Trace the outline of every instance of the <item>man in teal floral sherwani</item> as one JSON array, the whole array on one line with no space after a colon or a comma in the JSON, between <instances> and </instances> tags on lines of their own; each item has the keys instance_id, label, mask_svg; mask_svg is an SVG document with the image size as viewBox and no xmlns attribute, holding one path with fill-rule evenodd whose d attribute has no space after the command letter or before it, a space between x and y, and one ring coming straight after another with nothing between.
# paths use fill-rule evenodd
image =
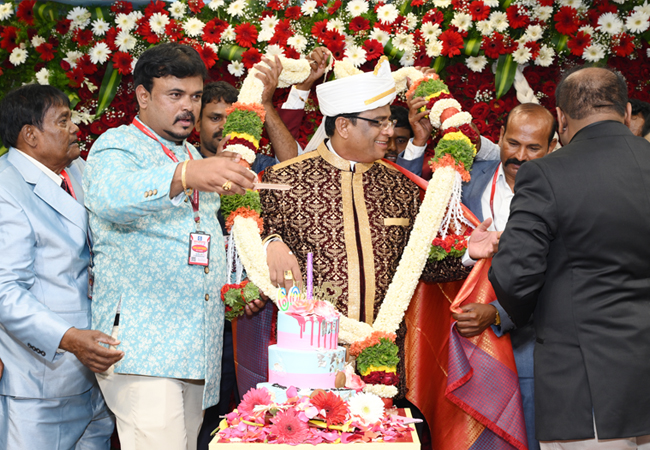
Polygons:
<instances>
[{"instance_id":1,"label":"man in teal floral sherwani","mask_svg":"<svg viewBox=\"0 0 650 450\"><path fill-rule=\"evenodd\" d=\"M172 43L158 45L142 54L134 70L134 86L140 110L132 125L110 130L101 136L91 148L84 176L85 203L90 213L90 223L94 242L95 284L93 307L93 328L118 336L124 357L113 369L97 377L109 408L116 416L122 449L195 449L203 409L218 403L224 314L219 292L226 279L226 268L223 238L216 214L220 204L219 194L236 193L243 194L245 189L252 189L254 176L236 162L239 158L216 157L205 159L185 140L190 134L200 113L201 97L206 70L197 52L190 47Z\"/></svg>"}]
</instances>

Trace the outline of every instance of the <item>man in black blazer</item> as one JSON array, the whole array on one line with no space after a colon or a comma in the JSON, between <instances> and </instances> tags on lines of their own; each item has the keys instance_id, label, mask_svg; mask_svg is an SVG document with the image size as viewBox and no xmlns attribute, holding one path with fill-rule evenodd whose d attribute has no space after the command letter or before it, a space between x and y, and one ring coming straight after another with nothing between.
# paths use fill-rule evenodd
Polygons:
<instances>
[{"instance_id":1,"label":"man in black blazer","mask_svg":"<svg viewBox=\"0 0 650 450\"><path fill-rule=\"evenodd\" d=\"M535 363L536 437L541 441L579 440L583 442L542 442L542 448L618 448L616 442L601 440L620 439L621 448L650 448L650 247L645 243L650 236L650 143L633 135L627 127L631 114L625 79L608 68L581 68L569 71L558 85L556 93L559 134L565 147L547 157L525 163L518 172L508 223L493 261L489 276L501 304L518 327L524 325L534 310L536 328Z\"/></svg>"}]
</instances>

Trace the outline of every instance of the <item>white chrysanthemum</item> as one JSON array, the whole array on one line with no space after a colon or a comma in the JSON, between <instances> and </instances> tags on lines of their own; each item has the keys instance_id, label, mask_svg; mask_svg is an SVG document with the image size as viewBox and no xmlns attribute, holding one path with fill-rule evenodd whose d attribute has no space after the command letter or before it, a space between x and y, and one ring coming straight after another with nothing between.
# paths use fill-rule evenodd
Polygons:
<instances>
[{"instance_id":1,"label":"white chrysanthemum","mask_svg":"<svg viewBox=\"0 0 650 450\"><path fill-rule=\"evenodd\" d=\"M399 15L399 13L395 6L391 4L386 4L378 8L377 13L377 18L382 22L388 24L392 24Z\"/></svg>"},{"instance_id":2,"label":"white chrysanthemum","mask_svg":"<svg viewBox=\"0 0 650 450\"><path fill-rule=\"evenodd\" d=\"M237 77L241 77L243 75L245 68L242 62L237 60L234 60L227 66L229 73Z\"/></svg>"},{"instance_id":3,"label":"white chrysanthemum","mask_svg":"<svg viewBox=\"0 0 650 450\"><path fill-rule=\"evenodd\" d=\"M117 27L124 31L129 31L133 30L136 26L137 20L130 14L119 13L116 17L115 22Z\"/></svg>"},{"instance_id":4,"label":"white chrysanthemum","mask_svg":"<svg viewBox=\"0 0 650 450\"><path fill-rule=\"evenodd\" d=\"M483 54L478 56L471 56L467 58L466 63L467 67L474 72L482 72L487 64L487 59Z\"/></svg>"},{"instance_id":5,"label":"white chrysanthemum","mask_svg":"<svg viewBox=\"0 0 650 450\"><path fill-rule=\"evenodd\" d=\"M438 8L446 8L451 5L451 0L433 0L433 4Z\"/></svg>"},{"instance_id":6,"label":"white chrysanthemum","mask_svg":"<svg viewBox=\"0 0 650 450\"><path fill-rule=\"evenodd\" d=\"M90 51L89 55L92 63L95 64L104 64L108 59L111 52L107 44L103 42L100 42L95 44L95 45Z\"/></svg>"},{"instance_id":7,"label":"white chrysanthemum","mask_svg":"<svg viewBox=\"0 0 650 450\"><path fill-rule=\"evenodd\" d=\"M494 29L490 21L488 20L482 20L476 22L476 29L480 32L482 36L487 36L493 33Z\"/></svg>"},{"instance_id":8,"label":"white chrysanthemum","mask_svg":"<svg viewBox=\"0 0 650 450\"><path fill-rule=\"evenodd\" d=\"M83 57L83 53L79 51L70 51L66 53L66 57L62 59L67 62L71 67L71 68L75 68L78 60L82 55Z\"/></svg>"},{"instance_id":9,"label":"white chrysanthemum","mask_svg":"<svg viewBox=\"0 0 650 450\"><path fill-rule=\"evenodd\" d=\"M500 6L499 1L500 0L483 0L483 3L490 8L495 8Z\"/></svg>"},{"instance_id":10,"label":"white chrysanthemum","mask_svg":"<svg viewBox=\"0 0 650 450\"><path fill-rule=\"evenodd\" d=\"M265 55L271 59L274 59L275 56L284 56L284 51L282 47L276 44L271 44L273 45L270 45L266 48Z\"/></svg>"},{"instance_id":11,"label":"white chrysanthemum","mask_svg":"<svg viewBox=\"0 0 650 450\"><path fill-rule=\"evenodd\" d=\"M134 36L132 36L129 32L122 30L117 35L115 39L115 44L121 52L127 52L134 49L137 41Z\"/></svg>"},{"instance_id":12,"label":"white chrysanthemum","mask_svg":"<svg viewBox=\"0 0 650 450\"><path fill-rule=\"evenodd\" d=\"M490 15L489 21L494 30L501 32L505 31L509 26L507 17L506 13L498 11L493 11Z\"/></svg>"},{"instance_id":13,"label":"white chrysanthemum","mask_svg":"<svg viewBox=\"0 0 650 450\"><path fill-rule=\"evenodd\" d=\"M353 18L365 13L368 12L369 8L368 2L364 0L352 0L347 4L346 9Z\"/></svg>"},{"instance_id":14,"label":"white chrysanthemum","mask_svg":"<svg viewBox=\"0 0 650 450\"><path fill-rule=\"evenodd\" d=\"M583 7L582 2L582 0L559 0L560 6L568 6L576 9L577 10Z\"/></svg>"},{"instance_id":15,"label":"white chrysanthemum","mask_svg":"<svg viewBox=\"0 0 650 450\"><path fill-rule=\"evenodd\" d=\"M395 82L395 87L398 94L407 91L407 83L408 79L412 83L423 78L424 78L424 74L419 70L412 67L404 67L391 73Z\"/></svg>"},{"instance_id":16,"label":"white chrysanthemum","mask_svg":"<svg viewBox=\"0 0 650 450\"><path fill-rule=\"evenodd\" d=\"M345 55L352 64L356 67L358 67L366 62L366 51L362 48L358 46L349 46L345 51Z\"/></svg>"},{"instance_id":17,"label":"white chrysanthemum","mask_svg":"<svg viewBox=\"0 0 650 450\"><path fill-rule=\"evenodd\" d=\"M345 25L341 19L332 19L327 22L326 28L329 30L333 30L337 31L343 35L345 35Z\"/></svg>"},{"instance_id":18,"label":"white chrysanthemum","mask_svg":"<svg viewBox=\"0 0 650 450\"><path fill-rule=\"evenodd\" d=\"M411 67L413 66L415 62L414 53L410 52L405 52L401 59L400 60L400 64L404 67Z\"/></svg>"},{"instance_id":19,"label":"white chrysanthemum","mask_svg":"<svg viewBox=\"0 0 650 450\"><path fill-rule=\"evenodd\" d=\"M42 69L35 74L38 84L43 85L49 85L49 76L50 74L48 70L44 67Z\"/></svg>"},{"instance_id":20,"label":"white chrysanthemum","mask_svg":"<svg viewBox=\"0 0 650 450\"><path fill-rule=\"evenodd\" d=\"M136 21L136 22L144 17L144 14L141 12L143 11L135 10L128 14L132 19L132 20Z\"/></svg>"},{"instance_id":21,"label":"white chrysanthemum","mask_svg":"<svg viewBox=\"0 0 650 450\"><path fill-rule=\"evenodd\" d=\"M578 30L579 32L581 31L591 36L592 35L593 35L595 31L593 27L589 25L583 25L585 26L581 26Z\"/></svg>"},{"instance_id":22,"label":"white chrysanthemum","mask_svg":"<svg viewBox=\"0 0 650 450\"><path fill-rule=\"evenodd\" d=\"M301 54L306 48L307 44L307 40L302 34L296 33L296 34L290 37L287 41L288 45L292 47Z\"/></svg>"},{"instance_id":23,"label":"white chrysanthemum","mask_svg":"<svg viewBox=\"0 0 650 450\"><path fill-rule=\"evenodd\" d=\"M192 17L183 23L183 28L187 36L193 37L197 37L202 34L205 23L196 17Z\"/></svg>"},{"instance_id":24,"label":"white chrysanthemum","mask_svg":"<svg viewBox=\"0 0 650 450\"><path fill-rule=\"evenodd\" d=\"M545 22L551 18L553 11L553 7L551 6L538 6L534 8L534 12L533 17L542 22Z\"/></svg>"},{"instance_id":25,"label":"white chrysanthemum","mask_svg":"<svg viewBox=\"0 0 650 450\"><path fill-rule=\"evenodd\" d=\"M367 424L373 424L381 420L384 413L384 403L381 398L373 394L367 393L358 393L349 400L350 412L352 416L356 416L362 421Z\"/></svg>"},{"instance_id":26,"label":"white chrysanthemum","mask_svg":"<svg viewBox=\"0 0 650 450\"><path fill-rule=\"evenodd\" d=\"M366 384L363 389L363 392L373 394L385 398L392 398L396 396L398 392L397 387L391 385L375 384Z\"/></svg>"},{"instance_id":27,"label":"white chrysanthemum","mask_svg":"<svg viewBox=\"0 0 650 450\"><path fill-rule=\"evenodd\" d=\"M441 54L443 47L442 41L441 41L436 38L437 39L430 40L426 45L426 52L427 56L432 57L437 57Z\"/></svg>"},{"instance_id":28,"label":"white chrysanthemum","mask_svg":"<svg viewBox=\"0 0 650 450\"><path fill-rule=\"evenodd\" d=\"M110 27L110 26L107 22L102 19L97 18L93 23L92 27L92 31L95 36L103 36L107 32Z\"/></svg>"},{"instance_id":29,"label":"white chrysanthemum","mask_svg":"<svg viewBox=\"0 0 650 450\"><path fill-rule=\"evenodd\" d=\"M312 16L316 11L318 6L316 1L314 0L307 0L302 4L301 9L302 13L306 16Z\"/></svg>"},{"instance_id":30,"label":"white chrysanthemum","mask_svg":"<svg viewBox=\"0 0 650 450\"><path fill-rule=\"evenodd\" d=\"M393 39L393 45L398 49L404 51L412 51L414 46L414 38L412 34L402 33L397 33Z\"/></svg>"},{"instance_id":31,"label":"white chrysanthemum","mask_svg":"<svg viewBox=\"0 0 650 450\"><path fill-rule=\"evenodd\" d=\"M227 151L240 154L245 161L252 165L254 163L256 156L255 152L247 147L241 144L232 144L226 146L225 151Z\"/></svg>"},{"instance_id":32,"label":"white chrysanthemum","mask_svg":"<svg viewBox=\"0 0 650 450\"><path fill-rule=\"evenodd\" d=\"M434 127L434 128L439 129L442 124L441 121L441 116L444 111L449 108L454 108L461 112L462 107L458 101L453 98L445 98L436 101L431 108L429 115L429 120Z\"/></svg>"},{"instance_id":33,"label":"white chrysanthemum","mask_svg":"<svg viewBox=\"0 0 650 450\"><path fill-rule=\"evenodd\" d=\"M159 35L165 34L165 27L169 24L170 20L167 15L160 13L153 13L149 20L150 27L153 32Z\"/></svg>"},{"instance_id":34,"label":"white chrysanthemum","mask_svg":"<svg viewBox=\"0 0 650 450\"><path fill-rule=\"evenodd\" d=\"M246 0L235 0L234 2L230 3L230 4L227 9L227 13L231 16L234 17L239 17L243 15L246 7Z\"/></svg>"},{"instance_id":35,"label":"white chrysanthemum","mask_svg":"<svg viewBox=\"0 0 650 450\"><path fill-rule=\"evenodd\" d=\"M542 38L543 32L543 30L541 26L537 25L530 25L527 29L524 36L525 36L526 41L536 41Z\"/></svg>"},{"instance_id":36,"label":"white chrysanthemum","mask_svg":"<svg viewBox=\"0 0 650 450\"><path fill-rule=\"evenodd\" d=\"M279 23L279 19L273 16L267 16L262 19L260 23L260 30L263 31L269 31L274 32L275 27Z\"/></svg>"},{"instance_id":37,"label":"white chrysanthemum","mask_svg":"<svg viewBox=\"0 0 650 450\"><path fill-rule=\"evenodd\" d=\"M472 117L470 113L466 111L460 111L445 120L440 127L441 130L446 130L449 128L459 128L463 125L469 125L472 121Z\"/></svg>"},{"instance_id":38,"label":"white chrysanthemum","mask_svg":"<svg viewBox=\"0 0 650 450\"><path fill-rule=\"evenodd\" d=\"M258 42L266 42L270 40L274 35L274 30L264 29L262 29L258 34Z\"/></svg>"},{"instance_id":39,"label":"white chrysanthemum","mask_svg":"<svg viewBox=\"0 0 650 450\"><path fill-rule=\"evenodd\" d=\"M224 5L224 0L211 0L208 4L207 6L213 11L215 11L220 7Z\"/></svg>"},{"instance_id":40,"label":"white chrysanthemum","mask_svg":"<svg viewBox=\"0 0 650 450\"><path fill-rule=\"evenodd\" d=\"M634 11L626 20L625 25L627 30L633 33L642 33L646 31L650 25L649 18L650 20L650 14L645 13L640 11Z\"/></svg>"},{"instance_id":41,"label":"white chrysanthemum","mask_svg":"<svg viewBox=\"0 0 650 450\"><path fill-rule=\"evenodd\" d=\"M233 42L236 36L234 29L232 25L228 25L228 26L222 33L220 40L224 42Z\"/></svg>"},{"instance_id":42,"label":"white chrysanthemum","mask_svg":"<svg viewBox=\"0 0 650 450\"><path fill-rule=\"evenodd\" d=\"M623 23L618 17L615 13L604 13L599 17L597 30L603 32L607 33L611 35L615 35L621 33L623 29Z\"/></svg>"},{"instance_id":43,"label":"white chrysanthemum","mask_svg":"<svg viewBox=\"0 0 650 450\"><path fill-rule=\"evenodd\" d=\"M31 40L31 45L35 48L41 45L47 41L39 35L35 35Z\"/></svg>"},{"instance_id":44,"label":"white chrysanthemum","mask_svg":"<svg viewBox=\"0 0 650 450\"><path fill-rule=\"evenodd\" d=\"M371 39L375 39L376 40L384 46L389 42L390 38L389 34L386 32L378 28L373 28L369 35L370 40Z\"/></svg>"},{"instance_id":45,"label":"white chrysanthemum","mask_svg":"<svg viewBox=\"0 0 650 450\"><path fill-rule=\"evenodd\" d=\"M466 13L460 12L456 12L453 19L452 18L451 25L452 25L459 29L459 31L468 31L472 24L472 16Z\"/></svg>"},{"instance_id":46,"label":"white chrysanthemum","mask_svg":"<svg viewBox=\"0 0 650 450\"><path fill-rule=\"evenodd\" d=\"M418 18L414 13L410 12L405 16L406 18L406 23L409 31L410 31L414 30L417 26L418 22Z\"/></svg>"},{"instance_id":47,"label":"white chrysanthemum","mask_svg":"<svg viewBox=\"0 0 650 450\"><path fill-rule=\"evenodd\" d=\"M14 7L12 3L11 2L7 2L7 3L0 4L0 21L3 21L7 19L13 15L14 11Z\"/></svg>"},{"instance_id":48,"label":"white chrysanthemum","mask_svg":"<svg viewBox=\"0 0 650 450\"><path fill-rule=\"evenodd\" d=\"M15 66L22 64L26 61L28 54L26 50L22 48L18 47L17 47L12 50L12 51L9 57L9 61Z\"/></svg>"},{"instance_id":49,"label":"white chrysanthemum","mask_svg":"<svg viewBox=\"0 0 650 450\"><path fill-rule=\"evenodd\" d=\"M638 5L633 8L633 11L638 12L642 12L646 14L650 15L650 6L647 1L644 1L643 5Z\"/></svg>"},{"instance_id":50,"label":"white chrysanthemum","mask_svg":"<svg viewBox=\"0 0 650 450\"><path fill-rule=\"evenodd\" d=\"M185 15L187 6L183 3L179 1L175 1L169 6L169 10L170 14L173 18L178 20L182 19Z\"/></svg>"},{"instance_id":51,"label":"white chrysanthemum","mask_svg":"<svg viewBox=\"0 0 650 450\"><path fill-rule=\"evenodd\" d=\"M538 56L535 60L535 64L539 66L545 67L549 67L553 62L555 54L554 49L546 45L542 45L539 52Z\"/></svg>"},{"instance_id":52,"label":"white chrysanthemum","mask_svg":"<svg viewBox=\"0 0 650 450\"><path fill-rule=\"evenodd\" d=\"M422 23L421 31L423 36L427 41L432 39L436 39L442 32L438 24L434 24L430 22Z\"/></svg>"},{"instance_id":53,"label":"white chrysanthemum","mask_svg":"<svg viewBox=\"0 0 650 450\"><path fill-rule=\"evenodd\" d=\"M519 64L524 64L529 61L532 56L531 50L521 44L515 51L512 55L513 57L513 61L514 61Z\"/></svg>"},{"instance_id":54,"label":"white chrysanthemum","mask_svg":"<svg viewBox=\"0 0 650 450\"><path fill-rule=\"evenodd\" d=\"M79 28L83 29L90 23L91 17L91 13L85 8L77 6L70 11L67 16L67 20L71 20L71 29Z\"/></svg>"},{"instance_id":55,"label":"white chrysanthemum","mask_svg":"<svg viewBox=\"0 0 650 450\"><path fill-rule=\"evenodd\" d=\"M593 44L585 48L582 56L586 61L593 62L597 62L601 60L605 57L605 48L599 44Z\"/></svg>"}]
</instances>

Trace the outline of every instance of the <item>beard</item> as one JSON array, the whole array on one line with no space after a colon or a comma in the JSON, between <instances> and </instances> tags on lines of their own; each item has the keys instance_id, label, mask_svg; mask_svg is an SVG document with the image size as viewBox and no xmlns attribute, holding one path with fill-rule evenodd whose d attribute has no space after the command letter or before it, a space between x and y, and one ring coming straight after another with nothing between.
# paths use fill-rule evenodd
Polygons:
<instances>
[{"instance_id":1,"label":"beard","mask_svg":"<svg viewBox=\"0 0 650 450\"><path fill-rule=\"evenodd\" d=\"M169 130L163 130L176 141L183 141L192 134L194 124L185 131L181 132L177 132ZM179 115L174 119L174 124L182 120L188 120L195 124L196 122L194 114L191 112L187 112Z\"/></svg>"}]
</instances>

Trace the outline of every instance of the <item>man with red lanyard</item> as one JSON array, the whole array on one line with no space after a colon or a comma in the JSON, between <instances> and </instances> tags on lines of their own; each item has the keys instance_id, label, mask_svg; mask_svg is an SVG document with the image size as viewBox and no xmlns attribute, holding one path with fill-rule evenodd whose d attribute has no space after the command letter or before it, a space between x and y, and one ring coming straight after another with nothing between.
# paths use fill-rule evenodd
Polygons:
<instances>
[{"instance_id":1,"label":"man with red lanyard","mask_svg":"<svg viewBox=\"0 0 650 450\"><path fill-rule=\"evenodd\" d=\"M222 233L216 215L220 205L219 194L242 193L253 188L254 174L238 164L239 156L202 159L196 149L185 141L192 131L200 113L205 67L198 53L189 46L171 43L151 47L141 55L134 70L134 86L140 112L131 125L109 130L97 140L90 151L83 180L94 242L95 284L92 325L120 339L124 358L110 370L97 376L108 406L115 413L122 449L195 449L204 409L218 403L224 315L219 293L226 278L226 262Z\"/></svg>"},{"instance_id":2,"label":"man with red lanyard","mask_svg":"<svg viewBox=\"0 0 650 450\"><path fill-rule=\"evenodd\" d=\"M500 149L500 161L476 161L471 169L471 180L463 189L463 203L482 221L492 218L488 231L503 231L508 219L511 201L514 195L515 177L520 166L527 161L545 156L556 146L555 134L557 129L556 122L550 112L540 105L530 103L518 105L510 112L501 131L499 143ZM497 300L489 304L472 303L462 307L464 313L452 315L457 322L457 329L462 336L469 337L478 335L491 326L498 337L510 332L522 396L529 450L539 450L539 442L535 440L534 411L533 356L535 333L532 319L523 327L517 328ZM466 253L462 263L472 265L476 262L471 260Z\"/></svg>"}]
</instances>

